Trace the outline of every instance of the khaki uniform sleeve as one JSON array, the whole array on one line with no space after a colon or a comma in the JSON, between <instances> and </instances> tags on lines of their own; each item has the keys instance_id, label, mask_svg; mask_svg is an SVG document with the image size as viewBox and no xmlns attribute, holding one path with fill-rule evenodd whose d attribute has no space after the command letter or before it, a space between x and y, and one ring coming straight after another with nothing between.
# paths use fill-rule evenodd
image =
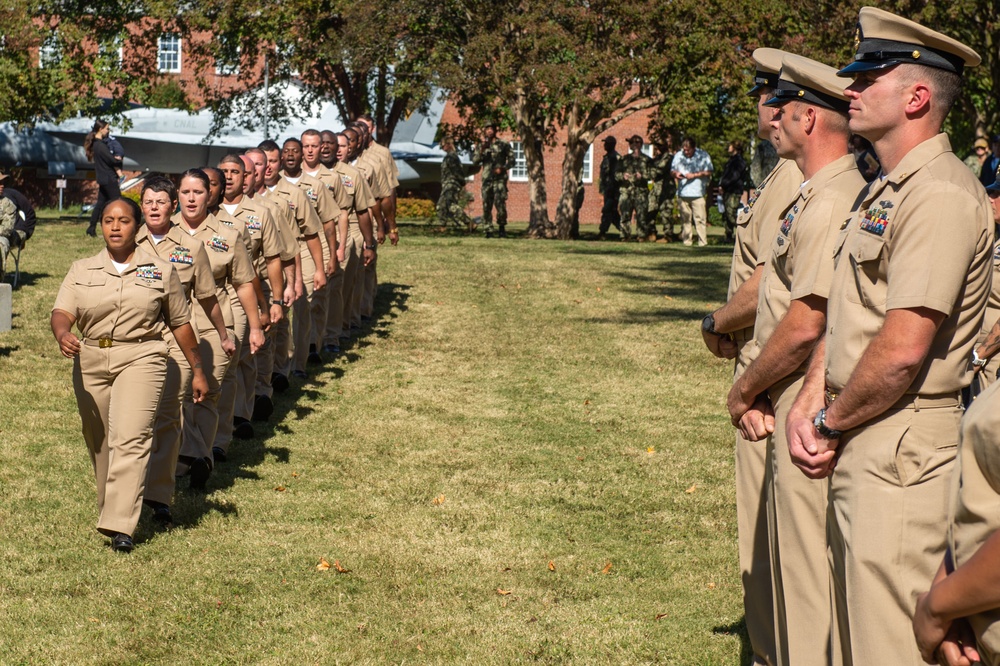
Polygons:
<instances>
[{"instance_id":1,"label":"khaki uniform sleeve","mask_svg":"<svg viewBox=\"0 0 1000 666\"><path fill-rule=\"evenodd\" d=\"M240 241L232 247L233 253L233 258L230 277L232 284L236 287L252 282L256 275L252 262L246 248L242 232L237 232Z\"/></svg>"},{"instance_id":2,"label":"khaki uniform sleeve","mask_svg":"<svg viewBox=\"0 0 1000 666\"><path fill-rule=\"evenodd\" d=\"M299 230L301 236L317 235L322 233L322 223L314 208L306 195L296 188L294 196L296 197L295 207L296 205L295 215Z\"/></svg>"},{"instance_id":3,"label":"khaki uniform sleeve","mask_svg":"<svg viewBox=\"0 0 1000 666\"><path fill-rule=\"evenodd\" d=\"M174 329L191 322L191 313L189 305L185 296L183 286L176 271L171 267L166 278L163 312L164 318L170 328ZM203 249L200 249L206 263L208 260ZM212 291L214 295L214 282Z\"/></svg>"},{"instance_id":4,"label":"khaki uniform sleeve","mask_svg":"<svg viewBox=\"0 0 1000 666\"><path fill-rule=\"evenodd\" d=\"M793 229L793 238L791 243L793 264L789 267L791 275L790 297L794 300L814 295L825 299L829 297L834 269L834 254L841 229L850 217L850 213L842 201L838 201L837 197L827 195L811 201L807 210L808 218L800 221Z\"/></svg>"},{"instance_id":5,"label":"khaki uniform sleeve","mask_svg":"<svg viewBox=\"0 0 1000 666\"><path fill-rule=\"evenodd\" d=\"M344 186L339 174L334 172L334 176L331 180L331 184L328 187L341 211L346 210L350 211L353 205L353 198Z\"/></svg>"},{"instance_id":6,"label":"khaki uniform sleeve","mask_svg":"<svg viewBox=\"0 0 1000 666\"><path fill-rule=\"evenodd\" d=\"M59 289L55 302L53 306L53 310L61 310L69 314L75 318L78 316L78 299L79 295L77 291L78 273L79 269L76 261L70 268Z\"/></svg>"},{"instance_id":7,"label":"khaki uniform sleeve","mask_svg":"<svg viewBox=\"0 0 1000 666\"><path fill-rule=\"evenodd\" d=\"M895 309L924 307L949 315L966 283L970 266L976 253L976 247L980 234L977 226L984 217L991 214L982 210L979 202L966 192L957 188L942 188L914 190L906 199L906 208L916 214L895 221L889 228L888 240L871 234L868 242L885 241L883 259L891 256L887 271L886 309ZM942 223L939 217L941 201L948 201L947 224Z\"/></svg>"},{"instance_id":8,"label":"khaki uniform sleeve","mask_svg":"<svg viewBox=\"0 0 1000 666\"><path fill-rule=\"evenodd\" d=\"M399 187L399 182L398 178L399 174L398 167L390 151L387 147L383 154L385 156L386 172L388 176L390 189L394 190Z\"/></svg>"},{"instance_id":9,"label":"khaki uniform sleeve","mask_svg":"<svg viewBox=\"0 0 1000 666\"><path fill-rule=\"evenodd\" d=\"M357 180L355 191L355 209L358 211L366 211L371 207L375 206L376 202L371 190L366 180L363 176Z\"/></svg>"},{"instance_id":10,"label":"khaki uniform sleeve","mask_svg":"<svg viewBox=\"0 0 1000 666\"><path fill-rule=\"evenodd\" d=\"M267 209L260 209L258 213L261 219L261 231L262 253L265 258L270 258L281 255L284 247L277 224L273 217Z\"/></svg>"},{"instance_id":11,"label":"khaki uniform sleeve","mask_svg":"<svg viewBox=\"0 0 1000 666\"><path fill-rule=\"evenodd\" d=\"M204 245L196 242L191 244L192 255L193 259L194 278L192 284L192 296L196 299L202 299L216 294L216 287L211 264L206 251Z\"/></svg>"},{"instance_id":12,"label":"khaki uniform sleeve","mask_svg":"<svg viewBox=\"0 0 1000 666\"><path fill-rule=\"evenodd\" d=\"M325 184L320 183L318 187L316 209L322 223L332 221L336 221L340 216L341 208L336 201L331 192Z\"/></svg>"}]
</instances>

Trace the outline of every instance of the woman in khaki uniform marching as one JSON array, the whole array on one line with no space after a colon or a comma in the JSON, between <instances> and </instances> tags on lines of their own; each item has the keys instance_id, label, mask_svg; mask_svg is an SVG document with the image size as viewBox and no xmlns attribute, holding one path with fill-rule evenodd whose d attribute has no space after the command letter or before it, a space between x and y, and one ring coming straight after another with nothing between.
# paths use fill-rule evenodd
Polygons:
<instances>
[{"instance_id":1,"label":"woman in khaki uniform marching","mask_svg":"<svg viewBox=\"0 0 1000 666\"><path fill-rule=\"evenodd\" d=\"M146 180L141 191L142 211L145 222L137 234L137 243L140 248L170 263L178 275L186 297L192 308L199 307L207 314L222 342L223 351L232 356L235 349L227 334L221 308L216 297L212 268L202 243L193 239L171 223L170 217L177 204L176 187L167 177L157 176ZM154 520L162 525L170 525L173 521L170 509L175 487L175 474L180 450L182 425L181 416L182 397L190 385L191 373L183 357L184 351L168 338L167 374L154 428L153 446L148 469L144 503L152 509Z\"/></svg>"},{"instance_id":2,"label":"woman in khaki uniform marching","mask_svg":"<svg viewBox=\"0 0 1000 666\"><path fill-rule=\"evenodd\" d=\"M167 346L162 337L168 326L192 369L192 401L200 402L208 389L195 336L189 321L190 313L180 281L170 264L136 247L136 239L141 213L136 203L120 198L107 204L99 220L107 248L93 257L74 262L59 291L51 314L51 328L63 355L74 360L74 388L83 425L83 432L95 471L99 512L98 531L110 537L114 551L130 552L133 547L132 536L139 519L152 440L152 429L166 373ZM70 332L75 322L83 339Z\"/></svg>"},{"instance_id":3,"label":"woman in khaki uniform marching","mask_svg":"<svg viewBox=\"0 0 1000 666\"><path fill-rule=\"evenodd\" d=\"M182 174L179 187L180 213L172 218L182 231L203 243L211 265L218 299L229 338L235 339L233 309L226 288L227 283L233 284L250 323L250 342L252 354L264 341L258 314L257 301L252 283L255 274L243 241L238 232L223 225L208 211L210 183L207 175L201 169L191 169ZM230 358L222 346L221 337L205 313L196 309L194 315L195 328L200 339L200 347L209 382L209 391L205 400L197 404L189 400L186 393L183 408L183 436L179 461L189 467L191 479L190 487L197 490L204 489L213 465L211 450L219 423L218 405L221 386Z\"/></svg>"}]
</instances>

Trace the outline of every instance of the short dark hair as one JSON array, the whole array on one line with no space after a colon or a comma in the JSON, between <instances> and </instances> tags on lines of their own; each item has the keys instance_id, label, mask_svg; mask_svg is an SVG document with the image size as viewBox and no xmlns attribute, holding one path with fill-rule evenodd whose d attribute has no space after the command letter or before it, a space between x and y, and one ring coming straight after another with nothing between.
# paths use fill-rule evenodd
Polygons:
<instances>
[{"instance_id":1,"label":"short dark hair","mask_svg":"<svg viewBox=\"0 0 1000 666\"><path fill-rule=\"evenodd\" d=\"M286 146L290 143L298 144L298 145L301 150L302 145L301 141L297 138L293 137L289 137L284 140L282 147Z\"/></svg>"},{"instance_id":2,"label":"short dark hair","mask_svg":"<svg viewBox=\"0 0 1000 666\"><path fill-rule=\"evenodd\" d=\"M681 143L682 147L696 148L697 146L696 140L693 137L689 136L683 139Z\"/></svg>"},{"instance_id":3,"label":"short dark hair","mask_svg":"<svg viewBox=\"0 0 1000 666\"><path fill-rule=\"evenodd\" d=\"M145 179L141 192L143 196L148 191L167 193L171 201L177 201L177 190L175 185L172 180L162 175L156 175Z\"/></svg>"},{"instance_id":4,"label":"short dark hair","mask_svg":"<svg viewBox=\"0 0 1000 666\"><path fill-rule=\"evenodd\" d=\"M232 153L228 153L222 157L219 161L219 165L230 163L239 165L242 168L244 164L241 158L237 155Z\"/></svg>"},{"instance_id":5,"label":"short dark hair","mask_svg":"<svg viewBox=\"0 0 1000 666\"><path fill-rule=\"evenodd\" d=\"M259 143L257 147L261 150L265 152L279 151L280 153L280 148L276 142L270 139L266 139Z\"/></svg>"},{"instance_id":6,"label":"short dark hair","mask_svg":"<svg viewBox=\"0 0 1000 666\"><path fill-rule=\"evenodd\" d=\"M210 190L211 186L209 176L200 168L192 168L183 172L180 177L180 181L189 177L200 180L205 186L206 190Z\"/></svg>"},{"instance_id":7,"label":"short dark hair","mask_svg":"<svg viewBox=\"0 0 1000 666\"><path fill-rule=\"evenodd\" d=\"M143 219L141 208L133 199L120 196L114 199L113 199L106 204L105 209L109 206L114 203L122 202L126 204L133 216L134 221L137 226L142 223Z\"/></svg>"}]
</instances>

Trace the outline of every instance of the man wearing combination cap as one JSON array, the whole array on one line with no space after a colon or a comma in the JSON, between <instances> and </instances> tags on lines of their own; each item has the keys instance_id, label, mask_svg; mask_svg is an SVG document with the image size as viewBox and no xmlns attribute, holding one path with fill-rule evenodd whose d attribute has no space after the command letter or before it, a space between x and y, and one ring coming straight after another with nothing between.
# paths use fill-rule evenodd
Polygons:
<instances>
[{"instance_id":1,"label":"man wearing combination cap","mask_svg":"<svg viewBox=\"0 0 1000 666\"><path fill-rule=\"evenodd\" d=\"M798 190L802 180L801 173L793 160L779 160L773 170L765 176L738 212L732 268L727 304L703 319L702 332L707 348L718 357L736 358L735 379L739 379L744 370L756 357L758 347L747 343L753 338L759 286L767 253L777 232L782 210ZM767 444L773 425L769 400L765 393L748 413L748 419L755 419L756 425L748 438L737 432L735 455L737 511L740 569L744 592L745 620L756 664L776 664L776 656L770 551L768 540L765 481L767 466ZM771 120L775 110L763 104L772 97L785 51L760 47L752 53L756 68L753 88L747 94L758 98L758 137L769 142L772 137Z\"/></svg>"},{"instance_id":2,"label":"man wearing combination cap","mask_svg":"<svg viewBox=\"0 0 1000 666\"><path fill-rule=\"evenodd\" d=\"M992 233L988 199L980 184L953 152L941 126L960 88L962 70L981 61L973 50L951 38L881 10L867 6L860 11L855 61L839 73L855 79L848 89L850 130L871 141L884 170L871 184L837 240L824 349L817 352L787 422L790 451L800 469L813 478L830 477L828 531L835 606L834 664L923 664L910 627L918 595L933 577L944 551L949 489L955 457L963 387L971 381L970 357L988 296Z\"/></svg>"},{"instance_id":3,"label":"man wearing combination cap","mask_svg":"<svg viewBox=\"0 0 1000 666\"><path fill-rule=\"evenodd\" d=\"M809 357L824 331L826 308L833 271L833 247L865 184L848 147L847 101L837 70L807 58L785 54L774 95L765 105L777 108L771 124L774 129L774 144L781 158L794 160L805 180L795 194L785 203L778 232L768 248L759 290L753 345L760 349L757 357L735 383L727 400L733 424L744 429L744 436L753 434L751 422L745 425L741 421L760 396L766 392L774 409L775 431L769 446L768 521L779 664L824 664L830 660L831 601L828 587L826 536L827 487L825 481L813 481L800 474L790 459L784 429L785 419L802 383Z\"/></svg>"}]
</instances>

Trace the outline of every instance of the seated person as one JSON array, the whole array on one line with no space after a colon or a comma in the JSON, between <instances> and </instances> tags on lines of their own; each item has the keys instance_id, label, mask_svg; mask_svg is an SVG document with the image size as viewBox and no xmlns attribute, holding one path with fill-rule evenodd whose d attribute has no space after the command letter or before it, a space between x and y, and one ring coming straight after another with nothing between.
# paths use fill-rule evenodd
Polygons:
<instances>
[{"instance_id":1,"label":"seated person","mask_svg":"<svg viewBox=\"0 0 1000 666\"><path fill-rule=\"evenodd\" d=\"M35 210L29 200L20 192L12 188L5 187L6 174L0 171L0 273L6 272L6 258L11 248L21 246L33 234L36 222Z\"/></svg>"}]
</instances>

